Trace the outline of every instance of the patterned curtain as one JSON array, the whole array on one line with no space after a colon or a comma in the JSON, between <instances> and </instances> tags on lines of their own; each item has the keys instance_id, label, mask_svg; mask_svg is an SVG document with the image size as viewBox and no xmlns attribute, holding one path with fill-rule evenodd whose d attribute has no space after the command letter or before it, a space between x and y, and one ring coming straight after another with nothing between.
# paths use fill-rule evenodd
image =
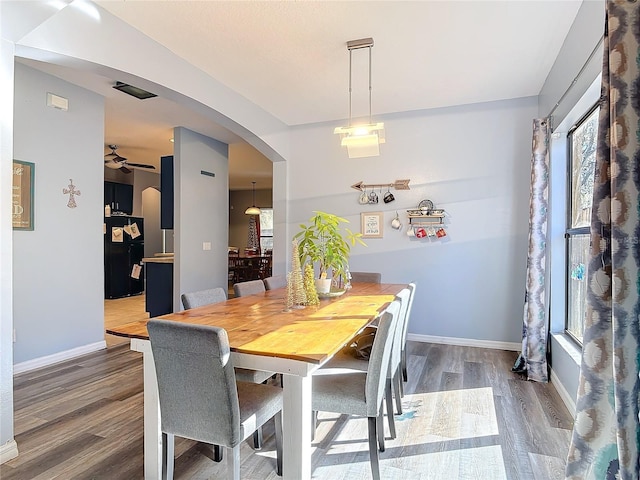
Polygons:
<instances>
[{"instance_id":1,"label":"patterned curtain","mask_svg":"<svg viewBox=\"0 0 640 480\"><path fill-rule=\"evenodd\" d=\"M540 382L548 382L547 353L548 321L547 295L548 287L546 262L549 173L549 122L545 119L534 119L533 124L529 225L529 240L523 322L522 350L512 370L521 373L527 373L528 379Z\"/></svg>"},{"instance_id":2,"label":"patterned curtain","mask_svg":"<svg viewBox=\"0 0 640 480\"><path fill-rule=\"evenodd\" d=\"M638 63L640 59L640 3L624 0L606 2L606 12L601 107L600 111L591 230L591 249L588 270L587 308L576 416L566 467L566 479L637 480L640 476L638 447L640 442L639 408L640 286L639 266L640 262L640 152L639 148L640 124L640 83Z\"/></svg>"},{"instance_id":3,"label":"patterned curtain","mask_svg":"<svg viewBox=\"0 0 640 480\"><path fill-rule=\"evenodd\" d=\"M257 222L257 215L250 215L248 231L247 248L257 250L259 247L259 222Z\"/></svg>"}]
</instances>

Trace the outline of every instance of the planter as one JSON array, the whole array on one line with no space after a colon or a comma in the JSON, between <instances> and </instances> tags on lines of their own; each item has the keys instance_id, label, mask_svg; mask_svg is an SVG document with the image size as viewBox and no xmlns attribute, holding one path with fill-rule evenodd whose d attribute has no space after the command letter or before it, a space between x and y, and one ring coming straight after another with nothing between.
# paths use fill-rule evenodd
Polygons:
<instances>
[{"instance_id":1,"label":"planter","mask_svg":"<svg viewBox=\"0 0 640 480\"><path fill-rule=\"evenodd\" d=\"M316 289L319 294L326 294L330 292L331 283L331 279L315 279L315 283Z\"/></svg>"}]
</instances>

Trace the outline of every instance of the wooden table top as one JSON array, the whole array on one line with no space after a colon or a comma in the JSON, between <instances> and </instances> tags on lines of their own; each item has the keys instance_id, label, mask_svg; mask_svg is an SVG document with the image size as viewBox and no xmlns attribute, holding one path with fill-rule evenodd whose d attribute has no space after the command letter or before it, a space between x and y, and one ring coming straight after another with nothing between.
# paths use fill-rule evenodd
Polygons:
<instances>
[{"instance_id":1,"label":"wooden table top","mask_svg":"<svg viewBox=\"0 0 640 480\"><path fill-rule=\"evenodd\" d=\"M293 359L313 363L321 363L341 349L362 329L374 320L406 285L402 284L380 284L356 283L343 296L326 299L322 299L319 306L287 311L285 303L286 288L267 291L263 294L233 298L227 301L156 317L161 319L196 324L217 326L226 329L232 351L242 353ZM142 320L107 329L108 334L131 338L148 339L147 320Z\"/></svg>"}]
</instances>

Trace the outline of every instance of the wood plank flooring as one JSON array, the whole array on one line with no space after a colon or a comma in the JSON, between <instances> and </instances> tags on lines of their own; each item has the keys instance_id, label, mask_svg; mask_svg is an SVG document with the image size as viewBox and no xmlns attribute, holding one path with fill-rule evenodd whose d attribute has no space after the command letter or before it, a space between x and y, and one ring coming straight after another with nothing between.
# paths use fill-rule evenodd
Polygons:
<instances>
[{"instance_id":1,"label":"wood plank flooring","mask_svg":"<svg viewBox=\"0 0 640 480\"><path fill-rule=\"evenodd\" d=\"M387 439L387 450L379 455L383 479L434 480L438 479L549 480L562 478L573 420L552 385L528 382L510 370L517 354L513 352L410 342L408 352L409 377L403 402L404 414L396 417L397 440ZM20 456L0 466L0 476L3 480L24 479L143 479L142 411L143 407L142 358L124 343L77 359L16 376L14 385L15 399L15 432ZM370 478L366 420L321 412L312 450L313 480L349 480ZM176 479L205 479L226 478L225 462L214 463L206 447L191 441L176 439ZM273 428L269 422L265 430L265 443L262 451L254 451L247 441L242 447L242 478L250 480L276 480Z\"/></svg>"}]
</instances>

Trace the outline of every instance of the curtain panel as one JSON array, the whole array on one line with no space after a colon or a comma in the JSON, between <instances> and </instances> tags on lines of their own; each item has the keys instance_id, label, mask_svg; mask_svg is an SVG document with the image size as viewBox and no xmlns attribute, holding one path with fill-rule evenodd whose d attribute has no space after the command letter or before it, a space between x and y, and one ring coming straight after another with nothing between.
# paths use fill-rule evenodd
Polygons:
<instances>
[{"instance_id":1,"label":"curtain panel","mask_svg":"<svg viewBox=\"0 0 640 480\"><path fill-rule=\"evenodd\" d=\"M547 349L548 327L548 300L547 235L549 178L549 139L550 131L548 119L534 119L533 125L529 222L529 234L522 336L522 350L512 370L521 373L526 373L529 381L548 382Z\"/></svg>"},{"instance_id":2,"label":"curtain panel","mask_svg":"<svg viewBox=\"0 0 640 480\"><path fill-rule=\"evenodd\" d=\"M566 478L573 480L637 480L640 476L638 449L640 441L639 406L639 387L640 249L640 151L638 147L640 135L640 83L638 63L640 59L640 4L634 1L610 0L606 4L601 106L599 120L591 229L591 247L588 271L587 305L580 378L574 427L566 467Z\"/></svg>"}]
</instances>

